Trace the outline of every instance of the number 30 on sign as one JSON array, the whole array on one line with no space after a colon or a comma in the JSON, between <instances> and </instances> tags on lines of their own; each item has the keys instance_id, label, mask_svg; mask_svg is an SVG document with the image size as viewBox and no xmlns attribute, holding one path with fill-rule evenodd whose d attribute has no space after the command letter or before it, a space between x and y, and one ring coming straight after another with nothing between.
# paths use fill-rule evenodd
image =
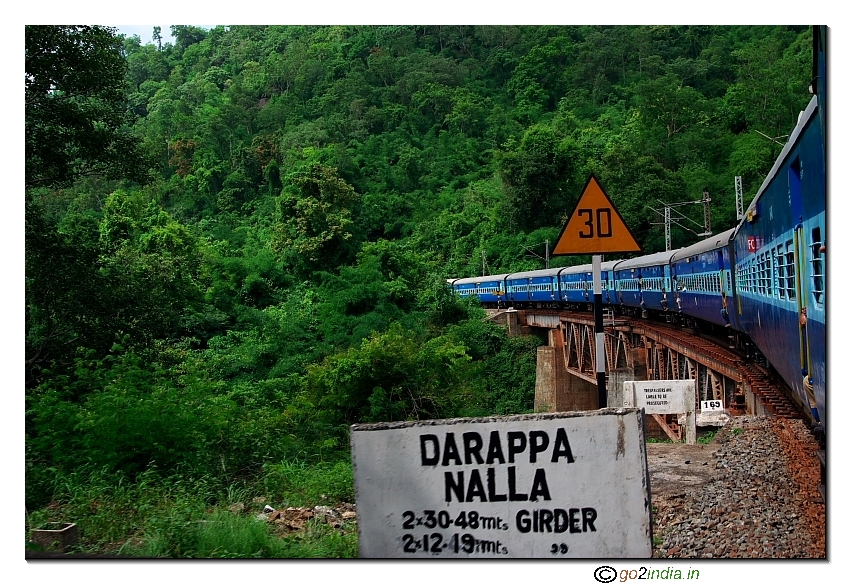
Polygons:
<instances>
[{"instance_id":1,"label":"number 30 on sign","mask_svg":"<svg viewBox=\"0 0 850 583\"><path fill-rule=\"evenodd\" d=\"M623 219L599 184L595 177L591 176L574 211L564 228L553 250L552 255L600 254L607 253L621 253L641 251L640 247L633 237Z\"/></svg>"}]
</instances>

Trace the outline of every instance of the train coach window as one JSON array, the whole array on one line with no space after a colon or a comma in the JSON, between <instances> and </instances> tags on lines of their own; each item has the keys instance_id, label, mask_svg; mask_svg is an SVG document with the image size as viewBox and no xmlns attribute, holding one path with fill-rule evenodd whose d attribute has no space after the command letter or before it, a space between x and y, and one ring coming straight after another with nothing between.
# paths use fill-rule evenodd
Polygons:
<instances>
[{"instance_id":1,"label":"train coach window","mask_svg":"<svg viewBox=\"0 0 850 583\"><path fill-rule=\"evenodd\" d=\"M824 276L824 272L823 257L820 250L822 246L821 233L821 229L818 227L812 230L811 258L812 268L812 291L815 303L819 306L823 304Z\"/></svg>"},{"instance_id":2,"label":"train coach window","mask_svg":"<svg viewBox=\"0 0 850 583\"><path fill-rule=\"evenodd\" d=\"M779 299L785 299L786 295L785 280L785 257L780 246L780 248L773 249L774 261L776 269L776 276L774 280L776 285Z\"/></svg>"},{"instance_id":3,"label":"train coach window","mask_svg":"<svg viewBox=\"0 0 850 583\"><path fill-rule=\"evenodd\" d=\"M757 263L756 258L752 258L750 264L749 272L750 278L750 291L754 294L758 292L758 280Z\"/></svg>"},{"instance_id":4,"label":"train coach window","mask_svg":"<svg viewBox=\"0 0 850 583\"><path fill-rule=\"evenodd\" d=\"M774 296L773 287L773 270L771 269L770 258L770 251L766 251L764 255L764 295L769 296Z\"/></svg>"},{"instance_id":5,"label":"train coach window","mask_svg":"<svg viewBox=\"0 0 850 583\"><path fill-rule=\"evenodd\" d=\"M786 243L785 263L786 267L786 287L789 301L796 298L795 279L795 265L793 241L788 240Z\"/></svg>"},{"instance_id":6,"label":"train coach window","mask_svg":"<svg viewBox=\"0 0 850 583\"><path fill-rule=\"evenodd\" d=\"M757 293L757 278L756 263L755 258L752 258L749 263L748 272L748 285L750 293Z\"/></svg>"}]
</instances>

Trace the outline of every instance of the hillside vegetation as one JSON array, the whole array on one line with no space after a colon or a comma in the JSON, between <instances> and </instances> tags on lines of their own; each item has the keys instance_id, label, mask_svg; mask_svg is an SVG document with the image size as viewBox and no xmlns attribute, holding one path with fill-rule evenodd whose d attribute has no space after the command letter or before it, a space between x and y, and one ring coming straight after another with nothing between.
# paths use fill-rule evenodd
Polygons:
<instances>
[{"instance_id":1,"label":"hillside vegetation","mask_svg":"<svg viewBox=\"0 0 850 583\"><path fill-rule=\"evenodd\" d=\"M352 423L531 412L533 403L536 337L509 338L502 329L484 322L482 310L447 291L445 278L540 268L546 239L554 244L590 173L595 174L647 253L664 249L664 228L654 209L711 195L713 232L734 226L734 175L742 176L747 201L754 195L810 97L811 27L619 26L287 26L173 27L175 44L142 44L100 27L26 27L26 500L31 526L48 520L75 521L82 530L82 548L164 556L349 556L356 552L356 535L321 531L294 541L270 541L247 516L232 517L247 542L204 543L207 531L187 527L219 509L261 498L277 505L353 502L347 428ZM679 207L691 218L673 231L674 247L694 243L703 223L701 205ZM553 258L553 267L584 259Z\"/></svg>"}]
</instances>

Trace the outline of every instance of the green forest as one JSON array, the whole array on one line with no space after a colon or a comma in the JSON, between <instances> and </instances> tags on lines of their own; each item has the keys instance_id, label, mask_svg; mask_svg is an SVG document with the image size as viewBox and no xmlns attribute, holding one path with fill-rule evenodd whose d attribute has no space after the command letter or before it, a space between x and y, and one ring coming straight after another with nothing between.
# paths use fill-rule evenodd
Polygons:
<instances>
[{"instance_id":1,"label":"green forest","mask_svg":"<svg viewBox=\"0 0 850 583\"><path fill-rule=\"evenodd\" d=\"M645 252L665 250L662 206L710 197L714 233L735 226L735 176L742 176L746 203L754 196L810 96L812 37L810 26L264 26L172 27L173 44L155 26L151 45L100 26L25 26L25 443L27 531L49 522L75 522L81 531L76 551L166 557L354 557L358 549L354 521L333 526L315 519L285 537L254 516L264 507L354 503L348 431L353 423L526 413L533 411L537 336L510 337L472 302L453 296L446 278L543 268L546 241L554 244L591 173L598 178ZM673 248L699 241L703 209L697 204L679 207L688 219L672 231ZM551 266L585 263L586 257L555 257Z\"/></svg>"}]
</instances>

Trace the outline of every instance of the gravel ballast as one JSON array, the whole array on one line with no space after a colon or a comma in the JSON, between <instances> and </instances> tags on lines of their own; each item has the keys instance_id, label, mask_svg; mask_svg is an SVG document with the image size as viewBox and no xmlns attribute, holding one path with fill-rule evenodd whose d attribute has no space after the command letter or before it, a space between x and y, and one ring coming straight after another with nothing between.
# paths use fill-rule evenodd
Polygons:
<instances>
[{"instance_id":1,"label":"gravel ballast","mask_svg":"<svg viewBox=\"0 0 850 583\"><path fill-rule=\"evenodd\" d=\"M714 467L712 481L692 487L682 484L678 491L662 490L657 496L653 485L653 529L656 543L654 556L660 558L825 558L825 505L817 490L820 479L817 443L802 421L792 421L771 417L734 417L715 437L716 449L711 453ZM650 466L659 461L650 459Z\"/></svg>"}]
</instances>

